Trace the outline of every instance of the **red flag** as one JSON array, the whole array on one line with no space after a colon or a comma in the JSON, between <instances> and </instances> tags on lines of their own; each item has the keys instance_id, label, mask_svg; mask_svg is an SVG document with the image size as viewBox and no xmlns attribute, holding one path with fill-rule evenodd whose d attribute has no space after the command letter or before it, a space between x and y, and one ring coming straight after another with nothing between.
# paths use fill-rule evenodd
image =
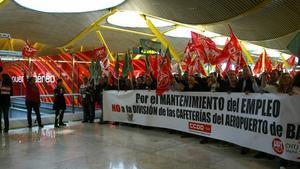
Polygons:
<instances>
[{"instance_id":1,"label":"red flag","mask_svg":"<svg viewBox=\"0 0 300 169\"><path fill-rule=\"evenodd\" d=\"M30 57L34 56L34 55L37 51L37 49L36 49L30 45L31 44L27 41L26 41L24 46L22 52L23 57Z\"/></svg>"},{"instance_id":2,"label":"red flag","mask_svg":"<svg viewBox=\"0 0 300 169\"><path fill-rule=\"evenodd\" d=\"M267 72L271 72L272 70L272 62L270 58L267 54L265 50L264 49L265 55L265 71Z\"/></svg>"},{"instance_id":3,"label":"red flag","mask_svg":"<svg viewBox=\"0 0 300 169\"><path fill-rule=\"evenodd\" d=\"M292 67L296 66L295 65L296 59L295 61L296 57L295 55L292 55L286 60L288 64Z\"/></svg>"},{"instance_id":4,"label":"red flag","mask_svg":"<svg viewBox=\"0 0 300 169\"><path fill-rule=\"evenodd\" d=\"M221 74L221 65L219 64L217 64L215 68L217 73L220 74Z\"/></svg>"},{"instance_id":5,"label":"red flag","mask_svg":"<svg viewBox=\"0 0 300 169\"><path fill-rule=\"evenodd\" d=\"M263 66L264 66L264 70L266 72L271 72L272 70L272 62L268 55L267 54L265 49L258 59L254 67L253 71L255 74L259 74L262 70L261 70ZM263 64L263 58L264 60L264 65Z\"/></svg>"},{"instance_id":6,"label":"red flag","mask_svg":"<svg viewBox=\"0 0 300 169\"><path fill-rule=\"evenodd\" d=\"M225 45L220 56L216 58L213 62L214 66L216 64L218 64L229 58L230 58L234 61L237 61L241 56L242 58L242 51L237 38L234 34L230 26L229 25L230 33L230 39Z\"/></svg>"},{"instance_id":7,"label":"red flag","mask_svg":"<svg viewBox=\"0 0 300 169\"><path fill-rule=\"evenodd\" d=\"M97 48L93 50L94 56L94 60L97 60L98 57L100 57L100 60L106 58L106 48L104 47L99 47L101 48Z\"/></svg>"},{"instance_id":8,"label":"red flag","mask_svg":"<svg viewBox=\"0 0 300 169\"><path fill-rule=\"evenodd\" d=\"M240 69L244 68L243 67L247 65L245 58L244 59L243 55L239 56L239 57L236 64L235 72L238 73Z\"/></svg>"},{"instance_id":9,"label":"red flag","mask_svg":"<svg viewBox=\"0 0 300 169\"><path fill-rule=\"evenodd\" d=\"M159 68L157 78L157 86L156 93L158 96L162 95L165 91L169 90L169 86L171 85L173 77L172 79L172 75L171 69L170 56L168 48L165 55L166 56L159 60Z\"/></svg>"},{"instance_id":10,"label":"red flag","mask_svg":"<svg viewBox=\"0 0 300 169\"><path fill-rule=\"evenodd\" d=\"M150 76L151 75L156 78L157 78L158 72L159 67L158 62L159 61L163 58L162 57L161 55L148 55L149 60L150 64L150 70L152 71L148 72L150 73L146 72L147 73L145 74Z\"/></svg>"},{"instance_id":11,"label":"red flag","mask_svg":"<svg viewBox=\"0 0 300 169\"><path fill-rule=\"evenodd\" d=\"M201 73L202 75L206 77L207 75L203 67L199 56L198 55L195 59L195 63L193 67L197 73Z\"/></svg>"},{"instance_id":12,"label":"red flag","mask_svg":"<svg viewBox=\"0 0 300 169\"><path fill-rule=\"evenodd\" d=\"M223 78L225 78L227 73L231 68L232 64L232 60L229 58L227 62L226 66L221 75L222 75Z\"/></svg>"},{"instance_id":13,"label":"red flag","mask_svg":"<svg viewBox=\"0 0 300 169\"><path fill-rule=\"evenodd\" d=\"M192 42L190 41L189 41L184 51L184 56L182 62L184 65L190 65L192 61L191 52L194 51L194 46Z\"/></svg>"},{"instance_id":14,"label":"red flag","mask_svg":"<svg viewBox=\"0 0 300 169\"><path fill-rule=\"evenodd\" d=\"M253 69L254 74L259 74L261 71L262 66L262 62L263 52L259 57Z\"/></svg>"},{"instance_id":15,"label":"red flag","mask_svg":"<svg viewBox=\"0 0 300 169\"><path fill-rule=\"evenodd\" d=\"M295 77L297 73L294 67L293 69L290 73L291 76L294 77Z\"/></svg>"},{"instance_id":16,"label":"red flag","mask_svg":"<svg viewBox=\"0 0 300 169\"><path fill-rule=\"evenodd\" d=\"M110 65L110 61L106 52L106 48L103 46L104 47L97 48L93 50L94 56L94 60L97 60L98 57L100 61L101 70L102 69L104 73L105 74L107 75L108 74L108 70L111 64Z\"/></svg>"},{"instance_id":17,"label":"red flag","mask_svg":"<svg viewBox=\"0 0 300 169\"><path fill-rule=\"evenodd\" d=\"M281 62L279 63L275 66L276 71L277 70L282 71L283 67L283 63Z\"/></svg>"},{"instance_id":18,"label":"red flag","mask_svg":"<svg viewBox=\"0 0 300 169\"><path fill-rule=\"evenodd\" d=\"M211 64L215 58L219 57L220 53L221 55L221 50L217 48L216 44L209 38L200 34L193 32L191 32L192 42L192 43L194 46L194 50L196 50L198 55L200 56L200 60L204 62L202 63L209 63Z\"/></svg>"},{"instance_id":19,"label":"red flag","mask_svg":"<svg viewBox=\"0 0 300 169\"><path fill-rule=\"evenodd\" d=\"M192 76L196 74L200 73L204 76L208 76L207 75L204 69L200 60L199 61L199 57L196 57L187 68L188 75L191 76Z\"/></svg>"}]
</instances>

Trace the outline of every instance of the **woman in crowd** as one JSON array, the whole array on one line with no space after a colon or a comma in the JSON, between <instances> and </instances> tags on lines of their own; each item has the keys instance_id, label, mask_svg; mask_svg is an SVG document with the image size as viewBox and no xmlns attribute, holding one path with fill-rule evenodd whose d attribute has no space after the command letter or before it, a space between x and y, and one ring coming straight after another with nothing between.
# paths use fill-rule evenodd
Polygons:
<instances>
[{"instance_id":1,"label":"woman in crowd","mask_svg":"<svg viewBox=\"0 0 300 169\"><path fill-rule=\"evenodd\" d=\"M55 122L54 127L57 128L64 126L66 126L65 122L64 124L63 121L64 114L66 107L66 103L64 95L66 93L65 88L64 88L62 79L58 79L57 81L57 85L55 89L54 90L54 101L53 108L55 111Z\"/></svg>"},{"instance_id":2,"label":"woman in crowd","mask_svg":"<svg viewBox=\"0 0 300 169\"><path fill-rule=\"evenodd\" d=\"M11 104L10 97L11 95L12 97L13 90L12 85L12 81L9 75L7 74L2 74L2 79L0 83L0 101L1 99L0 106L0 133L2 130L2 122L1 117L2 119L2 113L4 117L4 132L7 133L8 133L9 127L9 108Z\"/></svg>"},{"instance_id":3,"label":"woman in crowd","mask_svg":"<svg viewBox=\"0 0 300 169\"><path fill-rule=\"evenodd\" d=\"M226 92L230 93L233 92L240 92L241 90L239 84L238 86L238 81L235 71L231 70L230 69L227 73L227 80L224 87Z\"/></svg>"},{"instance_id":4,"label":"woman in crowd","mask_svg":"<svg viewBox=\"0 0 300 169\"><path fill-rule=\"evenodd\" d=\"M26 88L26 97L25 101L27 109L27 115L28 127L31 128L32 126L32 109L35 111L38 124L38 125L41 129L43 126L41 119L40 110L40 93L35 81L36 81L35 77L30 77L27 79L26 73L24 76L24 80Z\"/></svg>"}]
</instances>

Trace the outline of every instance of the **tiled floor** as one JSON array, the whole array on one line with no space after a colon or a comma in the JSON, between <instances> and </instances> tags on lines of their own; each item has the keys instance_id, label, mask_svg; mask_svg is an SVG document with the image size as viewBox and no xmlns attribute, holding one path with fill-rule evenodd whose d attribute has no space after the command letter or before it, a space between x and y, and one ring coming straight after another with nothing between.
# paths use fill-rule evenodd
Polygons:
<instances>
[{"instance_id":1,"label":"tiled floor","mask_svg":"<svg viewBox=\"0 0 300 169\"><path fill-rule=\"evenodd\" d=\"M199 138L183 138L178 134L168 134L166 130L153 129L149 130L121 125L119 126L112 125L86 124L82 124L78 122L72 122L69 126L62 129L53 129L52 125L39 130L39 128L10 130L8 135L2 134L0 141L0 168L3 169L274 169L278 168L278 159L273 160L261 159L260 160L253 158L254 152L244 156L239 155L239 148L234 146L225 145L215 142L203 145L199 144ZM290 166L291 169L296 169L300 166Z\"/></svg>"}]
</instances>

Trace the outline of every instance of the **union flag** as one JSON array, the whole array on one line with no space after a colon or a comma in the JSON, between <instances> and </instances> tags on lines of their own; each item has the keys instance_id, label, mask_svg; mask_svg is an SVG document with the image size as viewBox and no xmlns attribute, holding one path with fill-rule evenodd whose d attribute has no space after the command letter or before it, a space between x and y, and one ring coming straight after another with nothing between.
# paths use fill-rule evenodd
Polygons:
<instances>
[{"instance_id":1,"label":"union flag","mask_svg":"<svg viewBox=\"0 0 300 169\"><path fill-rule=\"evenodd\" d=\"M29 42L30 41L26 41L24 46L22 52L23 57L30 57L34 56L37 51L37 49L31 46Z\"/></svg>"}]
</instances>

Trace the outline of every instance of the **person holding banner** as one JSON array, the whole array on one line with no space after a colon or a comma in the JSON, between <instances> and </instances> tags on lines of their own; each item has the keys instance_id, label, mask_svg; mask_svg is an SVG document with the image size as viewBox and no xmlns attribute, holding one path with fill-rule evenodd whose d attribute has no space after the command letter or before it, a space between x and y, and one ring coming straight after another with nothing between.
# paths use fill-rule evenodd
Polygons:
<instances>
[{"instance_id":1,"label":"person holding banner","mask_svg":"<svg viewBox=\"0 0 300 169\"><path fill-rule=\"evenodd\" d=\"M140 90L142 90L146 88L143 78L143 75L140 75L138 78L137 76L135 89Z\"/></svg>"},{"instance_id":2,"label":"person holding banner","mask_svg":"<svg viewBox=\"0 0 300 169\"><path fill-rule=\"evenodd\" d=\"M207 81L207 86L208 84L209 91L214 92L221 92L222 90L220 84L217 80L217 76L215 72L213 73L211 73Z\"/></svg>"},{"instance_id":3,"label":"person holding banner","mask_svg":"<svg viewBox=\"0 0 300 169\"><path fill-rule=\"evenodd\" d=\"M298 93L294 92L293 87L293 80L289 73L285 73L281 74L281 75L279 79L279 83L277 89L277 93L286 93L290 95L295 95ZM280 169L286 169L288 165L288 161L284 159L280 159L280 162L279 163Z\"/></svg>"},{"instance_id":4,"label":"person holding banner","mask_svg":"<svg viewBox=\"0 0 300 169\"><path fill-rule=\"evenodd\" d=\"M239 78L239 84L241 87L241 92L245 92L246 94L251 93L256 93L260 91L260 89L257 82L258 81L253 75L251 68L247 65L243 67L243 76L240 80Z\"/></svg>"},{"instance_id":5,"label":"person holding banner","mask_svg":"<svg viewBox=\"0 0 300 169\"><path fill-rule=\"evenodd\" d=\"M184 89L184 91L201 91L201 86L197 83L199 82L195 81L195 78L191 76L191 77L188 78L188 82Z\"/></svg>"},{"instance_id":6,"label":"person holding banner","mask_svg":"<svg viewBox=\"0 0 300 169\"><path fill-rule=\"evenodd\" d=\"M269 78L269 74L266 72L262 73L261 76L261 89L262 91L260 92L266 92L271 93L276 92L278 86L279 80L279 79L281 72L276 69L272 70L272 71L270 75L270 80Z\"/></svg>"},{"instance_id":7,"label":"person holding banner","mask_svg":"<svg viewBox=\"0 0 300 169\"><path fill-rule=\"evenodd\" d=\"M300 72L298 72L294 77L294 82L293 83L294 87L294 91L299 94L300 92Z\"/></svg>"},{"instance_id":8,"label":"person holding banner","mask_svg":"<svg viewBox=\"0 0 300 169\"><path fill-rule=\"evenodd\" d=\"M154 81L151 75L145 75L145 89L148 90L155 90L156 88L156 81Z\"/></svg>"},{"instance_id":9,"label":"person holding banner","mask_svg":"<svg viewBox=\"0 0 300 169\"><path fill-rule=\"evenodd\" d=\"M227 82L226 80L225 85L224 87L226 92L230 93L233 92L240 92L241 90L239 84L238 86L238 81L235 71L231 70L230 69L227 73Z\"/></svg>"},{"instance_id":10,"label":"person holding banner","mask_svg":"<svg viewBox=\"0 0 300 169\"><path fill-rule=\"evenodd\" d=\"M57 85L55 89L54 90L54 99L53 110L55 110L55 122L54 127L57 128L64 126L66 126L65 122L64 124L63 122L64 112L66 108L66 103L64 95L66 92L64 86L63 88L63 83L62 79L58 79L57 81Z\"/></svg>"},{"instance_id":11,"label":"person holding banner","mask_svg":"<svg viewBox=\"0 0 300 169\"><path fill-rule=\"evenodd\" d=\"M257 79L254 77L250 66L246 65L243 68L243 76L240 80L239 78L239 84L241 91L239 92L244 92L245 94L252 93L257 93L261 91L260 88L257 83ZM247 154L249 151L249 149L243 147L240 152L241 155Z\"/></svg>"}]
</instances>

